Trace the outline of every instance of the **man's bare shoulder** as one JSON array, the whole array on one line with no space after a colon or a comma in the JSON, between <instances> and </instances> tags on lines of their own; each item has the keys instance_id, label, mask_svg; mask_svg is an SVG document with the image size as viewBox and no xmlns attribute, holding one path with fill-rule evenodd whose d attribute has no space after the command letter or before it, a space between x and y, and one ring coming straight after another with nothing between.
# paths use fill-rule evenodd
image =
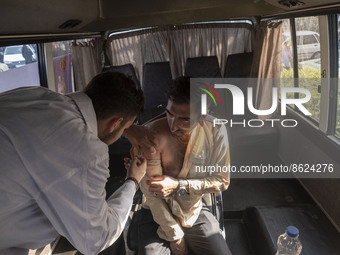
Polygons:
<instances>
[{"instance_id":1,"label":"man's bare shoulder","mask_svg":"<svg viewBox=\"0 0 340 255\"><path fill-rule=\"evenodd\" d=\"M164 117L153 121L152 122L147 124L146 127L151 131L152 131L155 137L155 138L159 140L159 148L162 148L170 134L169 129L168 123L166 117Z\"/></svg>"},{"instance_id":2,"label":"man's bare shoulder","mask_svg":"<svg viewBox=\"0 0 340 255\"><path fill-rule=\"evenodd\" d=\"M146 127L154 132L158 135L160 136L167 135L169 132L169 128L168 123L166 117L164 117L153 121L152 122L147 124Z\"/></svg>"}]
</instances>

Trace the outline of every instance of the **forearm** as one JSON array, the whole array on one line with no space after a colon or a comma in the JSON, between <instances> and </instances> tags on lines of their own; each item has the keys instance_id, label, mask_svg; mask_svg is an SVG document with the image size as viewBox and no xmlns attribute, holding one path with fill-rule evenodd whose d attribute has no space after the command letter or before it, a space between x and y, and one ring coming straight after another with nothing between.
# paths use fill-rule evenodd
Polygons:
<instances>
[{"instance_id":1,"label":"forearm","mask_svg":"<svg viewBox=\"0 0 340 255\"><path fill-rule=\"evenodd\" d=\"M102 249L104 249L108 247L118 239L122 232L127 221L131 207L133 202L133 198L136 191L135 183L129 180L125 182L122 186L109 197L107 201L108 208L108 212L112 215L112 225L117 227L111 227L111 229L105 245Z\"/></svg>"},{"instance_id":2,"label":"forearm","mask_svg":"<svg viewBox=\"0 0 340 255\"><path fill-rule=\"evenodd\" d=\"M188 187L187 189L189 193L191 193L199 195L207 193L211 193L223 191L227 189L230 183L229 175L225 175L227 176L212 176L200 179L187 179Z\"/></svg>"},{"instance_id":3,"label":"forearm","mask_svg":"<svg viewBox=\"0 0 340 255\"><path fill-rule=\"evenodd\" d=\"M162 171L163 173L160 157L161 156L157 153L155 153L150 155L148 154L146 158L147 160L147 164L146 175L149 177L159 176L162 175ZM130 151L130 154L132 158L140 154L138 148L133 146Z\"/></svg>"},{"instance_id":4,"label":"forearm","mask_svg":"<svg viewBox=\"0 0 340 255\"><path fill-rule=\"evenodd\" d=\"M163 171L162 168L161 164L161 160L159 159L151 159L147 161L147 165L146 174L148 177L161 176Z\"/></svg>"}]
</instances>

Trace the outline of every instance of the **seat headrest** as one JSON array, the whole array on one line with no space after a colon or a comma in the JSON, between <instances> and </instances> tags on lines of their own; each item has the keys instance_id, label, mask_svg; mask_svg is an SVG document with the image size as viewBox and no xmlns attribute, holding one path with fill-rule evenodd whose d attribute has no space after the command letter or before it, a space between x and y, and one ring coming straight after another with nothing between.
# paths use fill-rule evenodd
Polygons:
<instances>
[{"instance_id":1,"label":"seat headrest","mask_svg":"<svg viewBox=\"0 0 340 255\"><path fill-rule=\"evenodd\" d=\"M205 57L200 57L188 58L186 62L185 69L185 76L188 76L196 78L221 78L221 72L219 66L218 60L216 56L203 56Z\"/></svg>"},{"instance_id":2,"label":"seat headrest","mask_svg":"<svg viewBox=\"0 0 340 255\"><path fill-rule=\"evenodd\" d=\"M172 80L172 76L169 62L157 62L155 63L145 63L143 71L143 79L142 88L144 93L145 99L145 109L149 109L161 106L164 107L167 105L167 98L165 94L166 88L171 84Z\"/></svg>"},{"instance_id":3,"label":"seat headrest","mask_svg":"<svg viewBox=\"0 0 340 255\"><path fill-rule=\"evenodd\" d=\"M129 77L133 80L136 85L136 88L139 89L141 88L139 80L137 78L135 70L132 64L128 64L117 66L106 66L103 68L103 72L109 71L114 72L119 72L124 74L128 77Z\"/></svg>"},{"instance_id":4,"label":"seat headrest","mask_svg":"<svg viewBox=\"0 0 340 255\"><path fill-rule=\"evenodd\" d=\"M228 55L226 65L224 76L226 78L249 78L250 76L251 69L253 57L253 53L251 52L246 52L248 53L243 53Z\"/></svg>"}]
</instances>

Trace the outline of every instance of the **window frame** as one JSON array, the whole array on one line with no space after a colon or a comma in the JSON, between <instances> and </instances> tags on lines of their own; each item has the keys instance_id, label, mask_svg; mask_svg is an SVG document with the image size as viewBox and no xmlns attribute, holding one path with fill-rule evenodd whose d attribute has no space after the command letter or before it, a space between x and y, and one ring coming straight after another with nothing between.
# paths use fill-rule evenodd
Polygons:
<instances>
[{"instance_id":1,"label":"window frame","mask_svg":"<svg viewBox=\"0 0 340 255\"><path fill-rule=\"evenodd\" d=\"M290 110L296 113L312 126L324 133L329 139L339 145L340 145L340 137L336 136L337 111L338 103L338 96L339 70L340 63L339 54L339 40L338 27L340 30L340 25L338 21L338 14L340 17L340 11L335 9L331 11L316 13L310 13L308 16L306 13L302 13L294 15L287 15L271 17L267 17L265 20L289 19L291 29L290 29L292 41L293 59L294 87L298 87L298 75L297 40L295 24L295 19L303 17L316 16L320 17L324 15L324 25L319 22L320 32L320 38L319 36L321 59L321 70L322 78L320 104L320 121L318 122L309 116L305 116L295 107L287 106ZM326 37L321 35L326 33ZM325 41L321 42L325 37ZM299 95L295 95L296 98Z\"/></svg>"},{"instance_id":2,"label":"window frame","mask_svg":"<svg viewBox=\"0 0 340 255\"><path fill-rule=\"evenodd\" d=\"M330 55L330 77L332 78L330 83L329 100L329 110L328 117L329 115L327 134L335 139L340 143L340 137L336 136L337 109L338 103L339 98L338 97L338 85L340 80L339 77L339 44L338 31L339 27L338 18L338 14L340 17L340 10L338 13L329 15L328 18L329 27L330 49L329 53ZM335 97L331 95L336 95Z\"/></svg>"},{"instance_id":3,"label":"window frame","mask_svg":"<svg viewBox=\"0 0 340 255\"><path fill-rule=\"evenodd\" d=\"M301 35L297 36L296 29L295 19L297 18L308 17L312 17L316 16L319 17L322 15L311 15L307 16L299 16L293 17L289 19L291 28L290 30L291 32L292 43L293 55L293 61L294 83L294 87L299 88L299 71L298 52L298 47L303 45L303 39L304 39L303 35ZM307 121L314 126L318 128L320 127L321 117L322 114L321 109L322 101L323 101L322 97L322 93L320 93L320 117L319 121L318 121L313 118L309 116L304 116L302 112L295 106L294 107L288 106L289 107L294 111L305 117ZM295 96L296 100L299 96L296 92ZM298 44L298 39L300 39L301 44L299 45ZM322 50L320 50L321 55L325 55L325 53L322 54ZM323 67L321 66L321 70L323 70ZM322 62L321 60L321 65L322 65L323 60ZM319 24L319 28L320 28L320 22ZM323 29L318 29L321 31ZM320 48L321 46L321 41L320 43Z\"/></svg>"}]
</instances>

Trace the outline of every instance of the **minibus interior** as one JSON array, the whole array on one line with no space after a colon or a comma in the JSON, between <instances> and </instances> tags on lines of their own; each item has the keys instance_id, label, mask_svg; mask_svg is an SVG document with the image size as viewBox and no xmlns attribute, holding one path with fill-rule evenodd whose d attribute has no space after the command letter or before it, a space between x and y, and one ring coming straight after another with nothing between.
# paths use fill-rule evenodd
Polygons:
<instances>
[{"instance_id":1,"label":"minibus interior","mask_svg":"<svg viewBox=\"0 0 340 255\"><path fill-rule=\"evenodd\" d=\"M153 0L133 1L86 0L60 1L40 0L2 0L0 11L0 92L26 86L42 86L63 94L82 90L92 77L103 71L119 71L133 79L137 87L143 90L145 98L144 112L136 120L140 125L163 115L167 102L164 91L174 78L184 75L201 78L288 78L283 87L307 88L311 91L311 99L305 107L311 112L310 116L304 115L298 107L288 104L286 116L276 114L274 124L265 122L261 127L254 128L249 124L262 119L251 111L236 120L250 125L227 126L230 149L231 165L238 167L245 166L292 166L302 170L316 168L326 169L333 174L305 175L294 174L284 178L267 175L234 179L232 174L229 188L217 197L212 197L211 206L219 220L232 254L241 255L271 255L276 253L278 236L283 233L288 225L295 225L300 231L299 238L303 246L301 254L310 255L322 254L331 255L340 254L340 89L339 84L340 54L340 2L335 0L185 0L159 1ZM125 176L123 158L128 156L131 145L125 137L121 137L118 141L109 147L110 159L110 177L107 183L107 198L118 188ZM134 251L137 241L133 235L134 215L140 207L141 193L137 191L128 224L112 250L108 254L138 254ZM29 254L80 254L65 238L59 237L54 243L40 249L31 250ZM259 106L267 110L266 98L271 98L271 94L260 84L254 84L252 96ZM284 119L294 119L298 124L294 127L285 127ZM29 57L24 56L24 48L30 52ZM302 82L307 77L315 82ZM240 83L240 90L247 92Z\"/></svg>"}]
</instances>

